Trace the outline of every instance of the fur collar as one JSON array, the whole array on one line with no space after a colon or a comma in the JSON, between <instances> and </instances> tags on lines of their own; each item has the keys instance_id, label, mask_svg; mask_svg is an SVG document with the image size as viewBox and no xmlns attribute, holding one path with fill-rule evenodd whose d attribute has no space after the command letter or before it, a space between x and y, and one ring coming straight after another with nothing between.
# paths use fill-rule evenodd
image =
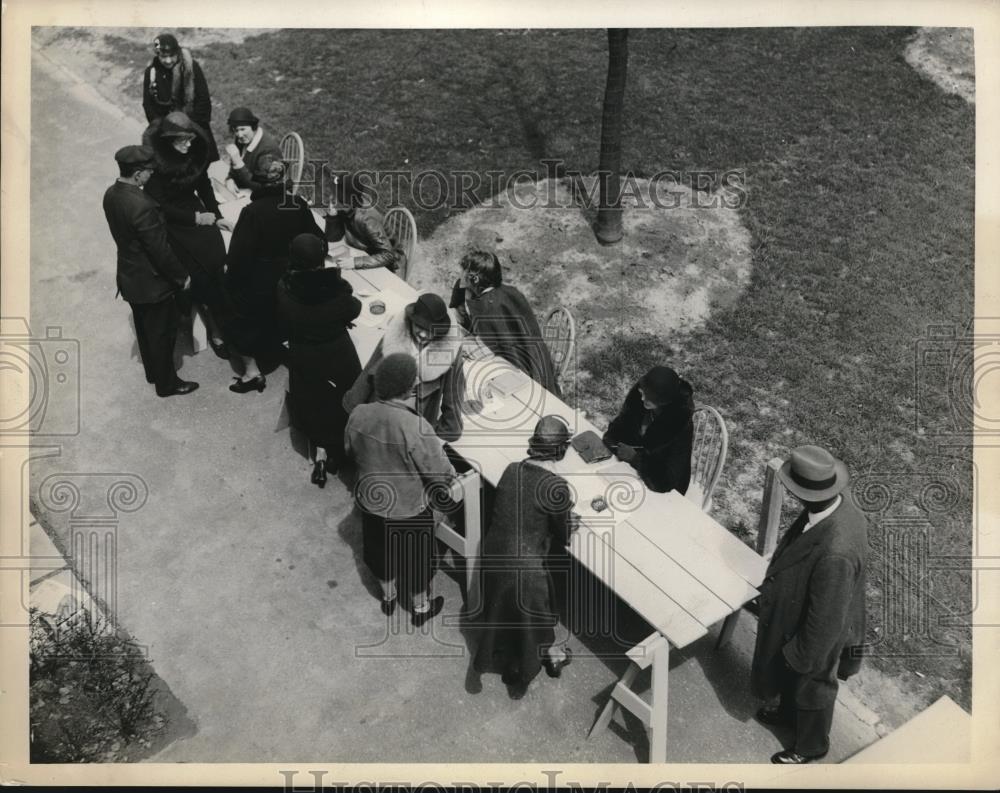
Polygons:
<instances>
[{"instance_id":1,"label":"fur collar","mask_svg":"<svg viewBox=\"0 0 1000 793\"><path fill-rule=\"evenodd\" d=\"M143 133L142 142L152 148L157 166L157 171L165 180L178 185L192 185L209 166L209 146L207 136L200 126L188 118L185 126L195 135L188 154L181 154L172 147L171 138L162 136L161 129L163 118L158 118L151 123Z\"/></svg>"}]
</instances>

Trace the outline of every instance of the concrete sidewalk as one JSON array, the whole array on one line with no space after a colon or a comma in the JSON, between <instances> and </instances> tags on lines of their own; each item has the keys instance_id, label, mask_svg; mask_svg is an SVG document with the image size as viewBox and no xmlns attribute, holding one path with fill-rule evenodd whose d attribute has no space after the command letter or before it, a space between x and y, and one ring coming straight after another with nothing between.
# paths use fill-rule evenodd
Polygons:
<instances>
[{"instance_id":1,"label":"concrete sidewalk","mask_svg":"<svg viewBox=\"0 0 1000 793\"><path fill-rule=\"evenodd\" d=\"M635 762L648 756L643 731L633 719L588 742L587 731L625 665L623 656L589 657L608 643L570 638L577 658L558 681L540 675L523 701L511 701L496 675L483 677L481 693L467 692L468 645L460 627L438 619L431 632L388 635L360 557L360 527L345 486L334 478L322 492L308 482L310 464L294 451L287 432L275 432L287 378L283 368L273 372L263 394L235 395L228 391L229 366L208 352L186 359L181 376L201 382L201 389L190 396L158 400L130 353L129 307L115 296L115 250L101 210L101 195L117 174L112 152L138 140L142 127L138 106L126 115L102 103L41 53L35 56L32 76L31 325L35 333L55 325L80 343L80 434L61 443L61 454L34 462L30 486L44 522L64 538L76 513L58 512L37 493L45 478L58 472L80 483L91 504L101 501L107 474L134 474L149 491L140 509L118 515L116 588L118 621L147 649L153 665L197 724L195 734L172 743L154 759L165 762L255 762L318 759L348 762ZM671 672L668 759L678 762L764 762L782 746L777 736L751 719L758 704L748 694L753 621L744 613L730 648L713 653L714 634L674 656ZM876 739L873 716L859 707L838 708L828 762L837 762ZM434 584L453 620L462 605L456 580L439 571Z\"/></svg>"}]
</instances>

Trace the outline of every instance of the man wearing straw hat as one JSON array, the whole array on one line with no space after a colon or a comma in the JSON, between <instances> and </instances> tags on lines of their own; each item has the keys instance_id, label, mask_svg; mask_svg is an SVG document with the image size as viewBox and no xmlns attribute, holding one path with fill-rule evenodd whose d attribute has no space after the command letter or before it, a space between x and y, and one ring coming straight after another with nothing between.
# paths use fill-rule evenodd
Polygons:
<instances>
[{"instance_id":1,"label":"man wearing straw hat","mask_svg":"<svg viewBox=\"0 0 1000 793\"><path fill-rule=\"evenodd\" d=\"M793 746L772 756L772 764L804 764L823 757L829 751L829 737L839 681L858 670L859 658L855 650L863 643L865 632L865 572L867 549L866 521L845 491L849 479L846 465L818 446L798 446L779 471L779 479L805 508L780 541L769 564L761 589L758 630L751 677L755 693L763 699L779 698L779 705L762 708L756 715L761 723L794 731Z\"/></svg>"}]
</instances>

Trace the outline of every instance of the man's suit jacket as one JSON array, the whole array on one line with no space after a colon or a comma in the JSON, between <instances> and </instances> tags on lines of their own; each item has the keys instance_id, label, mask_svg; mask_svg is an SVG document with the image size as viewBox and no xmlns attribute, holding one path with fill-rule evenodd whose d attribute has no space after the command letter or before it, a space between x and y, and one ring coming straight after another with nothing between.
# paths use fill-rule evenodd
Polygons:
<instances>
[{"instance_id":1,"label":"man's suit jacket","mask_svg":"<svg viewBox=\"0 0 1000 793\"><path fill-rule=\"evenodd\" d=\"M154 303L162 301L183 286L188 274L170 246L162 213L157 202L136 185L116 181L106 192L103 199L103 207L110 230L117 246L117 284L122 297L130 303Z\"/></svg>"},{"instance_id":2,"label":"man's suit jacket","mask_svg":"<svg viewBox=\"0 0 1000 793\"><path fill-rule=\"evenodd\" d=\"M752 671L754 692L764 699L778 694L793 672L797 673L796 702L799 708L816 709L832 706L837 692L836 674L843 647L863 644L865 632L865 572L868 543L865 518L852 503L849 492L844 491L841 503L834 512L803 534L808 514L804 510L782 538L767 569L761 589L758 632Z\"/></svg>"}]
</instances>

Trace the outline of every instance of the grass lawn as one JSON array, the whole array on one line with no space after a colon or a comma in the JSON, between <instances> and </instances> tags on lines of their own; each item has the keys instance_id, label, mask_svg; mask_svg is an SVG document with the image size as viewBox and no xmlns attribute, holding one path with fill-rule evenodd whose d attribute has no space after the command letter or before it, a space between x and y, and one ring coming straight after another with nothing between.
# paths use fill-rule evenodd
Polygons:
<instances>
[{"instance_id":1,"label":"grass lawn","mask_svg":"<svg viewBox=\"0 0 1000 793\"><path fill-rule=\"evenodd\" d=\"M968 572L927 570L928 557L970 553L971 448L943 449L916 421L936 428L949 419L947 401L914 397L923 374L915 368L915 345L932 323L966 325L973 313L974 109L917 74L902 58L911 29L633 30L626 105L624 167L643 177L661 170L743 170L749 196L742 216L753 237L752 284L735 306L715 311L707 325L667 335L610 338L581 364L593 374L582 406L611 414L623 395L602 387L602 374L624 371L635 377L652 364L668 361L693 381L700 401L717 406L726 417L732 441L729 471L750 470L802 441L823 444L850 464L862 502L872 512L871 621L874 662L895 675L923 702L946 692L969 708L970 632L960 626L972 605ZM596 169L606 62L604 31L342 31L286 30L197 51L217 103L215 133L221 141L228 108L251 105L271 129L300 131L310 156L328 157L337 168L545 172L540 159L560 158L571 171ZM732 518L733 499L759 499L761 480L724 476L718 518L750 541L756 527ZM135 71L127 89L139 106L142 68L149 60L148 46L110 37L106 56ZM421 237L430 234L453 209L416 210Z\"/></svg>"}]
</instances>

